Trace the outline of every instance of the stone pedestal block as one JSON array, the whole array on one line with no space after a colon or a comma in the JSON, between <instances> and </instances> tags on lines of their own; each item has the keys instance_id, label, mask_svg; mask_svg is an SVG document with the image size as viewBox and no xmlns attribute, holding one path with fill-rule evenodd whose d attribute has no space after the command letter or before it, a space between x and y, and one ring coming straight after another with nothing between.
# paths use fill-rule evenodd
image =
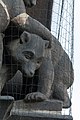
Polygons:
<instances>
[{"instance_id":1,"label":"stone pedestal block","mask_svg":"<svg viewBox=\"0 0 80 120\"><path fill-rule=\"evenodd\" d=\"M62 107L62 102L58 100L47 100L42 102L26 103L22 100L18 100L20 101L15 101L13 104L12 109L9 111L8 112L9 115L8 116L6 112L5 120L16 120L14 119L19 120L27 120L25 119L30 120L39 120L37 119L41 120L50 119L48 118L52 117L51 120L53 117L53 115L61 115Z\"/></svg>"},{"instance_id":2,"label":"stone pedestal block","mask_svg":"<svg viewBox=\"0 0 80 120\"><path fill-rule=\"evenodd\" d=\"M0 119L1 120L73 120L72 117L72 116L65 115L61 115L62 107L62 102L58 100L49 100L42 102L26 103L22 100L18 100L20 101L14 101L14 104L13 102L12 106L10 110L8 106L8 110L4 112L6 112L5 118L4 119Z\"/></svg>"},{"instance_id":3,"label":"stone pedestal block","mask_svg":"<svg viewBox=\"0 0 80 120\"><path fill-rule=\"evenodd\" d=\"M15 110L18 111L18 115L20 110L21 111L22 110L24 114L26 111L36 111L41 110L42 111L46 110L47 111L62 111L62 101L56 100L48 100L40 102L27 102L27 103L23 101L25 100L17 100L19 101L15 101L12 108L11 113L12 114L16 114Z\"/></svg>"},{"instance_id":4,"label":"stone pedestal block","mask_svg":"<svg viewBox=\"0 0 80 120\"><path fill-rule=\"evenodd\" d=\"M11 116L6 120L73 120L72 116L60 115L56 115L45 117L47 116L37 116L39 117L34 116L30 117L31 116L18 116L14 115L16 116Z\"/></svg>"}]
</instances>

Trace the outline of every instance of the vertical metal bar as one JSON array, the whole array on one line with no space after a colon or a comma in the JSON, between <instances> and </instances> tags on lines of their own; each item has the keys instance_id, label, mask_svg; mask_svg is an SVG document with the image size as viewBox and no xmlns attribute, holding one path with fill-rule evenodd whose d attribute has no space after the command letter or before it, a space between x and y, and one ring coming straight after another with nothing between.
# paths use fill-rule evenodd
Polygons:
<instances>
[{"instance_id":1,"label":"vertical metal bar","mask_svg":"<svg viewBox=\"0 0 80 120\"><path fill-rule=\"evenodd\" d=\"M58 39L59 41L60 30L62 17L64 4L64 0L62 0L61 14L60 19L60 20L58 33Z\"/></svg>"}]
</instances>

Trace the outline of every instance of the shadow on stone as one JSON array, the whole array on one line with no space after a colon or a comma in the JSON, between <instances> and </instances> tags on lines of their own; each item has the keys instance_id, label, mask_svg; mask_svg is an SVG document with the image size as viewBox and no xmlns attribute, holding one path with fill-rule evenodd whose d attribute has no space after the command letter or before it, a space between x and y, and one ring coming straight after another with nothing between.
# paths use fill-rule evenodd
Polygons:
<instances>
[{"instance_id":1,"label":"shadow on stone","mask_svg":"<svg viewBox=\"0 0 80 120\"><path fill-rule=\"evenodd\" d=\"M0 96L0 120L2 120L6 112L6 111L11 103L13 103L14 99L13 97L9 96Z\"/></svg>"}]
</instances>

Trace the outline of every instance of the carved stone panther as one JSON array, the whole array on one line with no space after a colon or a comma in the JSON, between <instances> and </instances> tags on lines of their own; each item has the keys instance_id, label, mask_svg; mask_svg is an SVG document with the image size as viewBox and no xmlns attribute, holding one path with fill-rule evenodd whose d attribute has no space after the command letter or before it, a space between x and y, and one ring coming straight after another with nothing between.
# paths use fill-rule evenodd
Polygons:
<instances>
[{"instance_id":1,"label":"carved stone panther","mask_svg":"<svg viewBox=\"0 0 80 120\"><path fill-rule=\"evenodd\" d=\"M74 79L73 73L73 69L72 64L67 54L63 49L61 45L58 40L57 41L55 37L53 40L52 47L52 49L48 48L49 41L43 40L43 39L37 35L28 33L27 32L23 32L19 39L12 40L7 46L7 52L8 50L10 56L9 58L11 62L9 63L4 62L3 66L0 74L1 78L0 79L0 86L2 83L2 87L3 87L5 82L11 78L15 74L18 69L23 73L23 82L24 80L25 84L28 79L26 78L33 78L34 75L36 70L38 71L38 77L39 75L38 84L36 81L37 87L37 91L32 93L27 94L24 100L27 102L32 101L41 101L47 99L57 99L63 101L63 107L65 108L70 107L71 103L71 102L68 95L67 90L72 84ZM5 73L5 77L4 75ZM11 74L12 73L14 74ZM30 79L29 80L30 81Z\"/></svg>"}]
</instances>

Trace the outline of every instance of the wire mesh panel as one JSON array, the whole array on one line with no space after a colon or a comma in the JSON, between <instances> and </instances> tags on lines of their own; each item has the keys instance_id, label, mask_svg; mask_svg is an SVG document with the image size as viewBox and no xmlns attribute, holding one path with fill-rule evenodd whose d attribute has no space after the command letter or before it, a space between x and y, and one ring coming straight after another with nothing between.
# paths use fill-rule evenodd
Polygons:
<instances>
[{"instance_id":1,"label":"wire mesh panel","mask_svg":"<svg viewBox=\"0 0 80 120\"><path fill-rule=\"evenodd\" d=\"M70 1L66 0L67 1L63 0L54 0L52 16L52 32L55 37L56 35L56 37L61 43L63 47L69 55L71 59L73 57L72 55L73 53L72 49L73 51L73 41L74 35L73 33L74 25L73 21L74 23L74 0L73 1L71 0Z\"/></svg>"},{"instance_id":2,"label":"wire mesh panel","mask_svg":"<svg viewBox=\"0 0 80 120\"><path fill-rule=\"evenodd\" d=\"M73 43L74 45L74 0L54 0L52 15L52 25L51 27L52 33L55 37L56 35L56 37L60 42L63 48L69 56L69 57L73 64L73 58L74 48ZM69 90L70 100L72 97L72 86ZM70 108L68 113L66 114L71 114L71 108ZM65 115L65 112L64 113Z\"/></svg>"}]
</instances>

